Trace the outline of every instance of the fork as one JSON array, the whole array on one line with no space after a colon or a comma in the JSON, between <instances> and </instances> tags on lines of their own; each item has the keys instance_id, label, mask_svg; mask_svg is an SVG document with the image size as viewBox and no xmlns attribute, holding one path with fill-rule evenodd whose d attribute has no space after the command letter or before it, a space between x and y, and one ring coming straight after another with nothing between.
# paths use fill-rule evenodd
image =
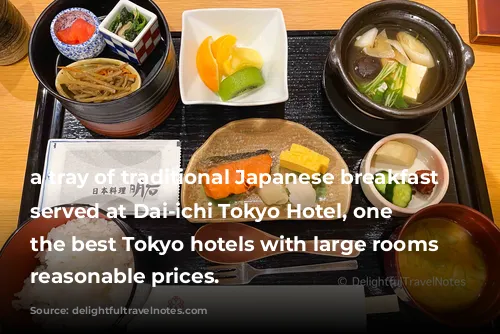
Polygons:
<instances>
[{"instance_id":1,"label":"fork","mask_svg":"<svg viewBox=\"0 0 500 334\"><path fill-rule=\"evenodd\" d=\"M219 284L226 285L240 285L247 284L257 276L273 274L294 273L316 272L350 270L354 270L358 268L358 264L356 260L351 260L347 261L342 261L319 264L287 267L264 269L257 269L247 263L243 263L232 265L221 265L206 267L207 271L214 272L214 278L217 279Z\"/></svg>"}]
</instances>

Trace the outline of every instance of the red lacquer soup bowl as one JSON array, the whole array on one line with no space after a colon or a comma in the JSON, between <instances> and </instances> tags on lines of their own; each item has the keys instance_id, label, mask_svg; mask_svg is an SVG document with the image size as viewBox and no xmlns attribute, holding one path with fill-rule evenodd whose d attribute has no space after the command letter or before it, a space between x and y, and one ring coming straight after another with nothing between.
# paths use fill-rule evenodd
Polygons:
<instances>
[{"instance_id":1,"label":"red lacquer soup bowl","mask_svg":"<svg viewBox=\"0 0 500 334\"><path fill-rule=\"evenodd\" d=\"M478 326L494 320L500 315L500 229L487 217L481 213L464 205L443 203L424 208L409 218L405 224L395 230L390 238L393 243L397 240L405 240L407 245L410 239L406 239L420 224L424 224L428 235L435 236L439 233L445 235L439 222L457 223L454 231L463 231L463 236L457 240L468 244L457 243L463 253L464 245L482 255L479 261L467 263L481 263L477 267L482 268L482 280L470 279L472 275L471 271L464 270L466 279L453 279L456 271L451 271L454 275L446 276L433 276L431 280L423 281L415 269L409 269L406 263L406 273L403 273L402 253L391 251L384 254L385 271L391 285L400 299L418 309L439 322L455 327ZM478 294L465 304L461 304L455 309L439 309L429 306L429 298L436 300L437 294L432 295L431 291L438 292L442 291L430 289L426 291L421 287L417 295L415 288L408 286L416 282L439 289L444 289L451 284L462 285L468 288L473 285L478 287ZM466 265L466 259L475 259L475 256L461 256L445 254L442 248L451 249L437 243L438 247L433 256L424 258L429 262L422 262L422 255L407 255L406 260L411 256L418 256L419 264L428 263L422 268L444 268L451 257L455 259L453 268L471 268L472 265ZM439 302L453 306L459 300L455 294L449 294L450 304L442 297ZM414 277L408 277L407 272L415 273ZM429 269L431 273L426 275L435 275L433 269ZM421 297L428 292L428 297Z\"/></svg>"}]
</instances>

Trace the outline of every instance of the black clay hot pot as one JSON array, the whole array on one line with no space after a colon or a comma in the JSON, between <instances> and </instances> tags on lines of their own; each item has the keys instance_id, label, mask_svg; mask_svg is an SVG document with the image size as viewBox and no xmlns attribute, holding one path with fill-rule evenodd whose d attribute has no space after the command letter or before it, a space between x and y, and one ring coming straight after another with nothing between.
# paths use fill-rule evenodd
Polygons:
<instances>
[{"instance_id":1,"label":"black clay hot pot","mask_svg":"<svg viewBox=\"0 0 500 334\"><path fill-rule=\"evenodd\" d=\"M440 14L428 7L415 2L404 0L385 0L372 3L356 11L344 24L339 31L338 35L331 41L331 49L328 59L328 64L340 77L346 87L350 99L361 109L377 117L407 119L416 118L434 113L440 110L452 101L460 91L465 81L466 74L472 67L474 63L474 55L472 49L466 45L453 25ZM439 54L439 58L443 60L442 72L442 79L434 96L420 106L402 110L384 107L376 104L357 90L347 71L347 49L351 42L356 38L359 31L369 25L377 25L382 24L397 25L414 31L426 39L429 44L433 46Z\"/></svg>"},{"instance_id":2,"label":"black clay hot pot","mask_svg":"<svg viewBox=\"0 0 500 334\"><path fill-rule=\"evenodd\" d=\"M173 110L179 99L179 90L176 71L176 57L167 21L159 8L153 1L145 0L133 1L138 5L154 13L157 17L162 39L153 52L141 66L133 65L141 75L142 85L137 91L121 99L100 103L81 103L66 98L58 94L55 85L55 79L58 71L57 67L69 65L72 61L60 55L50 36L50 25L55 16L64 9L75 7L86 8L102 19L116 6L117 0L86 1L70 0L58 0L51 3L41 14L33 27L29 45L29 56L32 69L39 82L69 111L85 126L91 130L103 135L111 137L131 137L146 133L163 122ZM98 58L113 58L128 61L113 53L107 46Z\"/></svg>"}]
</instances>

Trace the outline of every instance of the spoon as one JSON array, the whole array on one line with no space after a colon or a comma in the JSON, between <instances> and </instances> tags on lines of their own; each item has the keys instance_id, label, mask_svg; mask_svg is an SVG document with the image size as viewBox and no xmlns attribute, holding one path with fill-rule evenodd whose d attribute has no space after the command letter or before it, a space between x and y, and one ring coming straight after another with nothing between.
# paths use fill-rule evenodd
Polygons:
<instances>
[{"instance_id":1,"label":"spoon","mask_svg":"<svg viewBox=\"0 0 500 334\"><path fill-rule=\"evenodd\" d=\"M305 241L305 251L300 250L300 246L298 251L277 248L276 250L264 250L261 243L274 242L280 238L248 225L239 223L212 223L202 227L195 233L195 240L202 242L203 246L208 241L213 241L210 246L210 250L206 250L204 246L201 250L197 245L196 249L199 255L208 261L223 264L236 264L244 262L249 262L275 255L287 253L304 253L322 255L346 258L354 258L358 256L360 252L353 248L351 255L343 255L339 244L336 245L336 249L328 251L314 250L314 240ZM252 239L254 248L251 252L244 249L245 242ZM228 240L236 241L232 243L236 249L235 251L225 250ZM219 247L215 248L215 244L219 240L223 240L224 250ZM333 245L333 240L328 240L329 245ZM320 240L317 245L321 245ZM333 246L328 247L333 249Z\"/></svg>"}]
</instances>

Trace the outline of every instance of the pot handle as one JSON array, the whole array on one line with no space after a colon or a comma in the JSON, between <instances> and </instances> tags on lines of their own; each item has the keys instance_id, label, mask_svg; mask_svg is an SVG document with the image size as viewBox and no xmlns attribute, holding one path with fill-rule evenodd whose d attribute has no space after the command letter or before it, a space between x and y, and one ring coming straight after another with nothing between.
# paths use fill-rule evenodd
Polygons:
<instances>
[{"instance_id":1,"label":"pot handle","mask_svg":"<svg viewBox=\"0 0 500 334\"><path fill-rule=\"evenodd\" d=\"M468 71L472 68L475 62L475 57L473 49L468 45L467 44L463 44L462 51L463 57L465 64L467 72Z\"/></svg>"},{"instance_id":2,"label":"pot handle","mask_svg":"<svg viewBox=\"0 0 500 334\"><path fill-rule=\"evenodd\" d=\"M330 45L330 51L328 57L328 65L329 65L331 69L336 70L338 69L339 59L336 48L337 48L337 38L335 37L331 40Z\"/></svg>"}]
</instances>

